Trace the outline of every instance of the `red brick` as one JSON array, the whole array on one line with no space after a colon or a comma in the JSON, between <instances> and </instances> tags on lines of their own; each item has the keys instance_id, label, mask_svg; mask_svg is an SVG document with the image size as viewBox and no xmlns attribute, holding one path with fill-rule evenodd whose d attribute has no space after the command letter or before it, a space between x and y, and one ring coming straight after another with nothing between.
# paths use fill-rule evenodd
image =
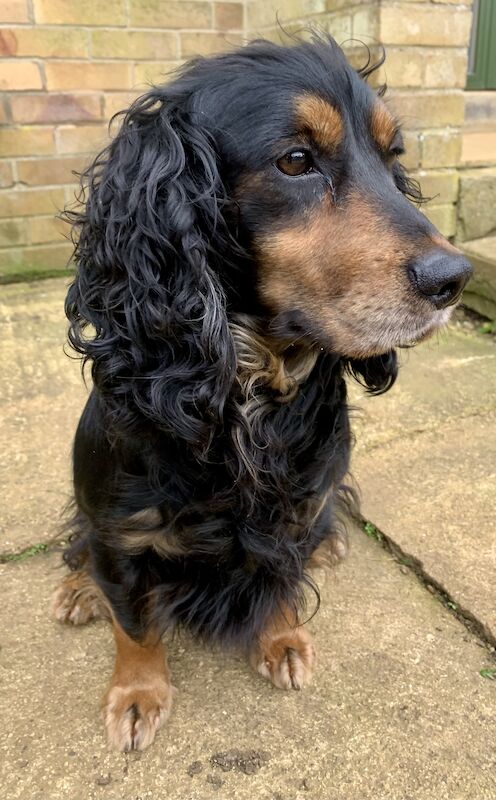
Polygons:
<instances>
[{"instance_id":1,"label":"red brick","mask_svg":"<svg viewBox=\"0 0 496 800\"><path fill-rule=\"evenodd\" d=\"M0 4L0 23L13 23L20 22L18 23L29 22L29 13L27 0L3 0Z\"/></svg>"},{"instance_id":2,"label":"red brick","mask_svg":"<svg viewBox=\"0 0 496 800\"><path fill-rule=\"evenodd\" d=\"M218 30L241 30L243 27L243 5L240 3L222 2L214 3L214 28Z\"/></svg>"},{"instance_id":3,"label":"red brick","mask_svg":"<svg viewBox=\"0 0 496 800\"><path fill-rule=\"evenodd\" d=\"M26 243L26 221L23 219L7 219L5 220L0 220L0 247L6 247Z\"/></svg>"},{"instance_id":4,"label":"red brick","mask_svg":"<svg viewBox=\"0 0 496 800\"><path fill-rule=\"evenodd\" d=\"M19 160L17 163L17 169L18 177L20 182L30 186L38 186L60 184L72 184L75 179L72 171L80 172L86 164L87 160L84 156L71 156L61 158L39 159Z\"/></svg>"},{"instance_id":5,"label":"red brick","mask_svg":"<svg viewBox=\"0 0 496 800\"><path fill-rule=\"evenodd\" d=\"M45 123L95 121L102 119L102 104L100 95L87 95L59 94L54 93L31 95L27 94L12 96L10 100L12 114L14 121L24 123Z\"/></svg>"},{"instance_id":6,"label":"red brick","mask_svg":"<svg viewBox=\"0 0 496 800\"><path fill-rule=\"evenodd\" d=\"M53 270L62 270L66 268L73 249L71 245L67 243L60 244L42 245L19 248L11 248L0 251L0 281L5 281L9 275L31 273L35 274Z\"/></svg>"},{"instance_id":7,"label":"red brick","mask_svg":"<svg viewBox=\"0 0 496 800\"><path fill-rule=\"evenodd\" d=\"M39 214L54 214L64 206L65 198L64 190L61 187L56 189L47 189L12 191L5 191L0 193L0 217L5 218L23 216L31 216Z\"/></svg>"},{"instance_id":8,"label":"red brick","mask_svg":"<svg viewBox=\"0 0 496 800\"><path fill-rule=\"evenodd\" d=\"M240 34L223 34L214 32L196 33L190 33L186 32L181 34L181 46L182 50L181 55L185 57L214 54L231 50L242 42Z\"/></svg>"},{"instance_id":9,"label":"red brick","mask_svg":"<svg viewBox=\"0 0 496 800\"><path fill-rule=\"evenodd\" d=\"M25 126L16 128L5 128L0 136L0 156L18 156L47 155L54 152L54 141L52 129Z\"/></svg>"},{"instance_id":10,"label":"red brick","mask_svg":"<svg viewBox=\"0 0 496 800\"><path fill-rule=\"evenodd\" d=\"M131 104L138 96L140 92L118 92L116 93L106 93L104 96L104 119L109 121L112 116L118 112L128 108Z\"/></svg>"},{"instance_id":11,"label":"red brick","mask_svg":"<svg viewBox=\"0 0 496 800\"><path fill-rule=\"evenodd\" d=\"M48 61L45 65L48 90L66 90L125 89L130 88L130 68L129 64L121 62L53 61Z\"/></svg>"},{"instance_id":12,"label":"red brick","mask_svg":"<svg viewBox=\"0 0 496 800\"><path fill-rule=\"evenodd\" d=\"M97 30L92 32L92 54L94 58L135 59L144 59L148 60L157 59L163 60L176 58L178 54L178 33L167 31L119 31Z\"/></svg>"},{"instance_id":13,"label":"red brick","mask_svg":"<svg viewBox=\"0 0 496 800\"><path fill-rule=\"evenodd\" d=\"M120 26L126 24L125 0L85 0L81 3L77 0L33 0L35 19L36 23L45 23L57 25L101 25Z\"/></svg>"},{"instance_id":14,"label":"red brick","mask_svg":"<svg viewBox=\"0 0 496 800\"><path fill-rule=\"evenodd\" d=\"M12 166L11 162L5 161L0 162L0 188L7 188L11 187L14 183Z\"/></svg>"},{"instance_id":15,"label":"red brick","mask_svg":"<svg viewBox=\"0 0 496 800\"><path fill-rule=\"evenodd\" d=\"M206 2L183 0L130 0L130 25L136 27L178 29L187 28L203 29L211 27L212 17L211 4Z\"/></svg>"},{"instance_id":16,"label":"red brick","mask_svg":"<svg viewBox=\"0 0 496 800\"><path fill-rule=\"evenodd\" d=\"M134 79L133 84L139 87L148 86L150 84L157 85L166 83L171 80L174 70L178 67L181 62L175 61L168 62L156 61L149 62L143 61L134 63Z\"/></svg>"},{"instance_id":17,"label":"red brick","mask_svg":"<svg viewBox=\"0 0 496 800\"><path fill-rule=\"evenodd\" d=\"M96 153L102 149L108 142L108 131L106 126L96 125L81 125L77 126L61 126L57 131L57 151L61 154L77 154Z\"/></svg>"},{"instance_id":18,"label":"red brick","mask_svg":"<svg viewBox=\"0 0 496 800\"><path fill-rule=\"evenodd\" d=\"M31 244L47 243L52 242L60 242L65 240L69 232L68 224L54 216L47 217L38 217L26 219L26 227L27 237Z\"/></svg>"},{"instance_id":19,"label":"red brick","mask_svg":"<svg viewBox=\"0 0 496 800\"><path fill-rule=\"evenodd\" d=\"M58 28L51 29L41 28L17 27L0 29L0 56L13 56L61 57L79 58L88 56L88 34L82 29Z\"/></svg>"},{"instance_id":20,"label":"red brick","mask_svg":"<svg viewBox=\"0 0 496 800\"><path fill-rule=\"evenodd\" d=\"M43 88L42 79L38 65L34 62L9 60L0 62L0 91L17 91L39 89Z\"/></svg>"},{"instance_id":21,"label":"red brick","mask_svg":"<svg viewBox=\"0 0 496 800\"><path fill-rule=\"evenodd\" d=\"M3 99L0 94L0 125L4 125L9 123L8 109L7 104L7 95L5 95Z\"/></svg>"}]
</instances>

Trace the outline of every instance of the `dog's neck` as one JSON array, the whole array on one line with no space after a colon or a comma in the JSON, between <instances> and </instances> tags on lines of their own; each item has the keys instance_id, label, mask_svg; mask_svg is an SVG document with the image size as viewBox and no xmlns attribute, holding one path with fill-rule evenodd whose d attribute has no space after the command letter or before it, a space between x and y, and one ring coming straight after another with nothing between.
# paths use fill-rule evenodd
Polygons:
<instances>
[{"instance_id":1,"label":"dog's neck","mask_svg":"<svg viewBox=\"0 0 496 800\"><path fill-rule=\"evenodd\" d=\"M296 395L300 386L309 376L317 361L321 348L302 339L293 341L289 338L284 338L263 330L260 320L243 314L236 314L229 326L234 340L237 357L237 384L246 403L258 396L258 403L262 400L261 396L269 390L272 402L285 403L290 402Z\"/></svg>"}]
</instances>

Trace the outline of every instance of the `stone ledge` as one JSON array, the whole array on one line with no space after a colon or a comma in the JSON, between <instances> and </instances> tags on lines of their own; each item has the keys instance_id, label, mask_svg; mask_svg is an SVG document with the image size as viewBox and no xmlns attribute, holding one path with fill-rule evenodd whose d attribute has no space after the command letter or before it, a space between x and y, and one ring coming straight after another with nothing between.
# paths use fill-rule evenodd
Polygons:
<instances>
[{"instance_id":1,"label":"stone ledge","mask_svg":"<svg viewBox=\"0 0 496 800\"><path fill-rule=\"evenodd\" d=\"M464 294L464 303L490 319L496 319L496 236L491 236L465 242L461 246L463 251L474 266L475 274ZM495 179L495 190L496 188L496 177Z\"/></svg>"}]
</instances>

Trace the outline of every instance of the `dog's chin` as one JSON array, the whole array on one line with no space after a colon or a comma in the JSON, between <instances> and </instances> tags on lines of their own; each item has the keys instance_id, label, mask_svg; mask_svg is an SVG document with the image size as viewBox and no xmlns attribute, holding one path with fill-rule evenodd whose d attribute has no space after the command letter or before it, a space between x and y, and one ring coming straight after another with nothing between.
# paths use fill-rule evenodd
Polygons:
<instances>
[{"instance_id":1,"label":"dog's chin","mask_svg":"<svg viewBox=\"0 0 496 800\"><path fill-rule=\"evenodd\" d=\"M444 328L449 321L454 306L429 313L427 320L424 315L420 318L410 315L403 321L396 321L394 325L386 323L382 328L379 324L373 332L373 337L358 333L352 338L356 338L356 343L348 341L346 351L342 355L349 358L363 359L384 356L397 348L404 349L409 349L426 340Z\"/></svg>"},{"instance_id":2,"label":"dog's chin","mask_svg":"<svg viewBox=\"0 0 496 800\"><path fill-rule=\"evenodd\" d=\"M410 348L430 338L435 334L443 329L449 322L454 306L435 311L428 322L415 326L400 336L394 347L405 349Z\"/></svg>"},{"instance_id":3,"label":"dog's chin","mask_svg":"<svg viewBox=\"0 0 496 800\"><path fill-rule=\"evenodd\" d=\"M297 343L306 344L312 349L319 345L321 350L346 358L363 359L385 355L396 348L405 349L411 348L431 337L448 323L455 305L447 308L420 315L411 311L401 315L394 313L379 320L371 327L367 324L360 326L355 320L347 325L345 336L342 331L325 331L326 326L318 324L300 311L284 312L279 314L271 320L268 329L270 333L287 340L288 346Z\"/></svg>"}]
</instances>

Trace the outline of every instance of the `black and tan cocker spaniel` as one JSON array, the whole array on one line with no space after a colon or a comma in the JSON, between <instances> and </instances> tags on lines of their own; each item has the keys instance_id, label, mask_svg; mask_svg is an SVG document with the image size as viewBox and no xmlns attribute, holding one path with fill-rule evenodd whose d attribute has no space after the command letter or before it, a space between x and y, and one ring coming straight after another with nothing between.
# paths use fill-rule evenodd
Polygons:
<instances>
[{"instance_id":1,"label":"black and tan cocker spaniel","mask_svg":"<svg viewBox=\"0 0 496 800\"><path fill-rule=\"evenodd\" d=\"M395 348L426 338L446 323L472 268L409 200L420 199L398 160L404 149L398 123L381 97L364 82L372 67L356 72L330 37L286 47L260 40L226 55L190 62L169 84L153 88L124 114L119 132L85 174L86 200L83 211L74 215L76 276L67 296L70 344L91 363L94 387L80 421L74 446L75 516L66 561L73 570L55 594L55 616L78 625L102 613L112 619L117 649L116 668L103 704L109 741L122 750L146 748L170 712L173 693L161 635L179 626L206 640L243 648L255 669L278 687L300 689L310 678L314 661L312 640L302 623L305 589L314 588L310 567L321 558L337 561L347 547L336 520L351 449L344 374L355 376L374 393L386 392L396 378Z\"/></svg>"}]
</instances>

